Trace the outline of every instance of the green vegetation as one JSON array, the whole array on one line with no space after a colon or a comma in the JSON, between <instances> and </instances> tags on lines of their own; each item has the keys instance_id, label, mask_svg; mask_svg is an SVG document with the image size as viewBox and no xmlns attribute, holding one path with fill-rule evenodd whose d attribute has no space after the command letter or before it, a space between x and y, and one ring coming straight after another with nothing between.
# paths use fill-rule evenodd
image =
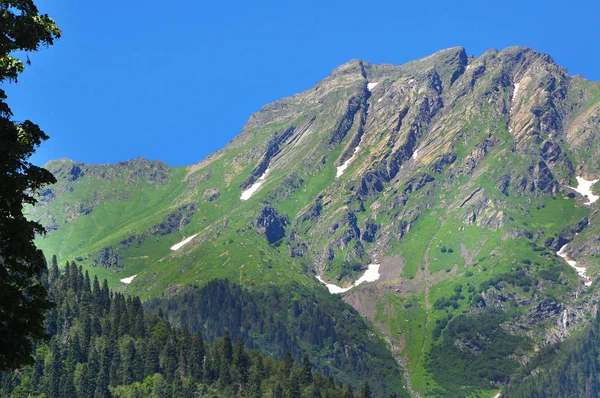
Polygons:
<instances>
[{"instance_id":1,"label":"green vegetation","mask_svg":"<svg viewBox=\"0 0 600 398\"><path fill-rule=\"evenodd\" d=\"M595 318L590 325L564 342L543 348L523 369L505 389L505 396L518 398L539 397L557 398L562 397L591 397L596 396L600 390L600 383L597 376L600 370L600 335L599 331L600 323L600 318L597 313Z\"/></svg>"},{"instance_id":2,"label":"green vegetation","mask_svg":"<svg viewBox=\"0 0 600 398\"><path fill-rule=\"evenodd\" d=\"M35 354L35 363L18 371L0 373L0 396L9 397L45 396L49 398L68 397L96 398L155 397L159 398L210 396L214 397L309 396L354 397L370 397L369 382L364 382L365 387L355 392L351 387L335 383L332 378L313 371L309 356L305 354L296 362L288 352L279 360L247 347L241 337L234 338L226 328L222 338L216 330L211 330L212 343L208 344L200 331L192 332L186 324L175 327L160 315L143 314L140 298L110 292L105 280L101 288L97 277L91 283L88 272L84 273L75 263L69 263L62 274L54 264L49 275L50 294L57 306L47 314L46 328L51 338L50 343L37 346Z\"/></svg>"},{"instance_id":3,"label":"green vegetation","mask_svg":"<svg viewBox=\"0 0 600 398\"><path fill-rule=\"evenodd\" d=\"M161 309L172 325L200 330L207 340L218 340L220 331L228 328L233 338L241 337L246 345L282 359L287 350L297 363L306 352L317 369L357 388L366 377L374 395L401 390L403 382L388 348L404 363L412 388L422 396L492 396L518 369L517 362L538 349L557 320L556 306L571 301L584 313L594 306L580 278L555 251L568 241L571 256L594 277L600 269L596 238L600 232L599 214L566 188L578 174L599 178L600 151L592 143L598 142L598 85L568 76L545 56L525 48L511 48L470 59L462 49L450 49L401 67L372 65L356 60L342 66L312 89L266 106L250 118L241 135L209 159L183 169L139 159L114 165L94 166L63 160L49 164L60 183L41 194L40 205L31 209L30 218L46 223L52 232L36 241L46 252L77 259L91 275L107 279L109 288L141 296L152 313ZM381 280L358 287L341 297L330 295L314 276L348 287L370 263L380 263ZM247 200L240 200L240 193L268 169L259 189ZM512 323L522 326L533 336L531 341L513 335ZM335 169L361 144L348 168L338 177ZM529 317L543 303L553 306L547 316ZM193 239L175 252L169 247L193 235ZM376 325L372 326L342 301L350 303ZM378 81L371 98L365 84ZM119 280L136 275L129 285ZM523 81L514 99L516 81ZM486 337L481 342L469 329Z\"/></svg>"},{"instance_id":4,"label":"green vegetation","mask_svg":"<svg viewBox=\"0 0 600 398\"><path fill-rule=\"evenodd\" d=\"M359 387L357 380L377 380L371 387L379 396L393 392L405 394L397 365L381 339L375 337L374 331L369 328L357 312L342 301L339 296L317 293L304 289L298 284L289 285L284 291L274 285L265 291L250 292L226 280L212 280L200 289L189 290L167 300L152 299L144 305L152 313L162 312L174 325L188 325L193 330L200 330L208 340L216 339L219 330L230 329L234 339L239 336L251 347L255 347L280 359L289 351L295 360L299 361L304 353L308 353L319 370L334 377L339 382Z\"/></svg>"},{"instance_id":5,"label":"green vegetation","mask_svg":"<svg viewBox=\"0 0 600 398\"><path fill-rule=\"evenodd\" d=\"M527 339L510 335L499 325L508 318L501 310L487 309L481 312L469 315L460 315L450 320L447 327L442 334L442 343L433 344L427 358L426 367L431 371L434 380L444 389L437 393L446 396L465 396L469 393L481 390L490 390L495 387L494 383L506 383L511 375L519 368L519 363L514 359L508 358L520 349L528 349L530 345ZM433 396L437 395L434 389Z\"/></svg>"}]
</instances>

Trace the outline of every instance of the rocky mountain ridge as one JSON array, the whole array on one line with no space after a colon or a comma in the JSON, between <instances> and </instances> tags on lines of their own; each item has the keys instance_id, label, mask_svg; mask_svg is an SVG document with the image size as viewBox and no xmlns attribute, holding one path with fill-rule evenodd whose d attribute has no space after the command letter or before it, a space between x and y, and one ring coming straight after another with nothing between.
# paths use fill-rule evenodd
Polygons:
<instances>
[{"instance_id":1,"label":"rocky mountain ridge","mask_svg":"<svg viewBox=\"0 0 600 398\"><path fill-rule=\"evenodd\" d=\"M51 231L37 242L46 252L76 258L119 288L152 298L189 284L201 286L211 279L228 277L251 289L297 282L310 289L324 289L318 279L346 291L372 264L378 265L376 280L347 290L342 297L378 327L408 375L415 395L455 389L428 358L440 350L451 350L450 355L479 355L489 349L465 336L457 337L455 345L445 346L457 322L467 322L496 308L509 316L491 316L495 338L508 342L513 335L526 340L502 358L526 362L536 348L565 338L594 312L600 251L597 203L588 199L600 190L593 182L600 178L600 84L570 75L549 56L521 46L489 51L474 58L459 46L401 66L372 64L358 59L345 63L309 90L267 105L251 116L238 137L200 163L182 169L140 159L115 165L93 166L63 160L46 165L60 182L44 192L31 217L42 221ZM483 382L463 381L463 385L491 391L509 380L498 375ZM578 188L580 181L590 181L591 191L586 199ZM585 269L584 277L566 259ZM118 281L135 275L128 285Z\"/></svg>"}]
</instances>

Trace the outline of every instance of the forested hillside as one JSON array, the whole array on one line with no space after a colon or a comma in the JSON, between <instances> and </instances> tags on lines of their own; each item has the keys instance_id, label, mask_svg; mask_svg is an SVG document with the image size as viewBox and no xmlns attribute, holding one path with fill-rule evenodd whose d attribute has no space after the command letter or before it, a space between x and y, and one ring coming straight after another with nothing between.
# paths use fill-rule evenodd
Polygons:
<instances>
[{"instance_id":1,"label":"forested hillside","mask_svg":"<svg viewBox=\"0 0 600 398\"><path fill-rule=\"evenodd\" d=\"M561 343L545 348L525 367L521 373L506 389L505 396L513 398L540 398L579 397L584 398L597 397L600 392L600 320L596 313L596 319L578 335Z\"/></svg>"},{"instance_id":2,"label":"forested hillside","mask_svg":"<svg viewBox=\"0 0 600 398\"><path fill-rule=\"evenodd\" d=\"M290 352L296 361L300 361L304 353L308 352L320 370L333 375L335 379L344 383L354 383L363 378L377 381L374 390L380 395L395 391L402 391L402 379L387 347L362 320L358 312L343 303L339 296L322 296L293 284L286 291L273 286L265 291L251 292L226 280L213 280L201 289L190 289L167 300L152 299L144 305L152 312L162 311L174 325L188 325L193 330L201 330L208 341L216 338L223 329L230 329L234 339L241 336L249 346L282 358L286 352Z\"/></svg>"},{"instance_id":3,"label":"forested hillside","mask_svg":"<svg viewBox=\"0 0 600 398\"><path fill-rule=\"evenodd\" d=\"M54 260L48 276L48 288L56 307L47 314L45 326L50 337L49 343L39 345L35 352L35 364L11 373L0 373L0 397L103 397L194 397L201 396L224 397L237 396L260 397L367 397L372 394L367 380L360 382L361 387L355 390L349 386L336 385L332 377L313 372L309 356L305 354L297 364L288 352L282 362L246 347L241 337L234 340L229 331L211 331L212 343L208 345L200 331L192 333L185 323L176 328L163 318L161 310L155 315L144 314L140 299L109 291L106 279L101 285L97 277L91 281L89 275L73 262L68 264L61 274Z\"/></svg>"}]
</instances>

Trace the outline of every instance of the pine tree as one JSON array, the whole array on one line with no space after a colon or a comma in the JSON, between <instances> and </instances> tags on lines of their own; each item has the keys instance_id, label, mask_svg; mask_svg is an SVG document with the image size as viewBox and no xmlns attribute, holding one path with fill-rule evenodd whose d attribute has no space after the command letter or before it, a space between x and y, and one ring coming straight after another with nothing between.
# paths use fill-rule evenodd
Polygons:
<instances>
[{"instance_id":1,"label":"pine tree","mask_svg":"<svg viewBox=\"0 0 600 398\"><path fill-rule=\"evenodd\" d=\"M48 381L46 389L50 398L56 398L60 396L60 383L62 371L62 364L60 352L60 349L57 342L53 342L51 350L51 360L49 372L47 372L48 377Z\"/></svg>"},{"instance_id":2,"label":"pine tree","mask_svg":"<svg viewBox=\"0 0 600 398\"><path fill-rule=\"evenodd\" d=\"M228 366L232 363L233 355L233 351L231 337L230 332L227 328L224 333L223 342L223 348L222 357L225 362Z\"/></svg>"},{"instance_id":3,"label":"pine tree","mask_svg":"<svg viewBox=\"0 0 600 398\"><path fill-rule=\"evenodd\" d=\"M110 297L110 291L108 285L108 283L106 279L104 279L101 291L101 299L103 314L107 314L110 309L111 300Z\"/></svg>"},{"instance_id":4,"label":"pine tree","mask_svg":"<svg viewBox=\"0 0 600 398\"><path fill-rule=\"evenodd\" d=\"M166 381L171 382L176 376L177 367L178 361L178 355L173 334L168 339L162 354L163 358L163 364L162 368Z\"/></svg>"},{"instance_id":5,"label":"pine tree","mask_svg":"<svg viewBox=\"0 0 600 398\"><path fill-rule=\"evenodd\" d=\"M348 384L346 389L344 393L344 398L353 398L354 394L352 386L349 384Z\"/></svg>"},{"instance_id":6,"label":"pine tree","mask_svg":"<svg viewBox=\"0 0 600 398\"><path fill-rule=\"evenodd\" d=\"M309 356L306 352L302 358L301 372L302 378L301 376L301 381L303 385L307 385L311 383L312 383L312 369L310 363Z\"/></svg>"},{"instance_id":7,"label":"pine tree","mask_svg":"<svg viewBox=\"0 0 600 398\"><path fill-rule=\"evenodd\" d=\"M160 368L159 363L159 359L160 347L154 339L151 339L146 346L145 356L144 361L144 376L153 376L154 374L159 372Z\"/></svg>"},{"instance_id":8,"label":"pine tree","mask_svg":"<svg viewBox=\"0 0 600 398\"><path fill-rule=\"evenodd\" d=\"M286 351L284 359L284 366L283 370L285 378L289 377L290 374L292 370L294 364L293 361L290 351Z\"/></svg>"},{"instance_id":9,"label":"pine tree","mask_svg":"<svg viewBox=\"0 0 600 398\"><path fill-rule=\"evenodd\" d=\"M94 398L109 398L110 396L109 386L110 380L110 368L111 360L108 348L105 346L102 353L99 369L97 376L95 385Z\"/></svg>"},{"instance_id":10,"label":"pine tree","mask_svg":"<svg viewBox=\"0 0 600 398\"><path fill-rule=\"evenodd\" d=\"M78 397L92 397L95 389L90 372L88 364L84 363L81 367L81 374L79 380L79 385L76 387L78 391Z\"/></svg>"},{"instance_id":11,"label":"pine tree","mask_svg":"<svg viewBox=\"0 0 600 398\"><path fill-rule=\"evenodd\" d=\"M90 293L91 293L91 286L89 274L87 270L85 272L84 281L82 287L83 287L83 291Z\"/></svg>"},{"instance_id":12,"label":"pine tree","mask_svg":"<svg viewBox=\"0 0 600 398\"><path fill-rule=\"evenodd\" d=\"M55 254L52 257L50 270L49 275L49 285L52 286L58 279L60 272L58 266L57 258Z\"/></svg>"},{"instance_id":13,"label":"pine tree","mask_svg":"<svg viewBox=\"0 0 600 398\"><path fill-rule=\"evenodd\" d=\"M225 361L223 359L220 363L219 374L219 384L222 389L227 389L230 387L231 383L231 376L229 364Z\"/></svg>"},{"instance_id":14,"label":"pine tree","mask_svg":"<svg viewBox=\"0 0 600 398\"><path fill-rule=\"evenodd\" d=\"M242 338L238 336L236 343L233 349L233 364L235 368L239 373L241 383L245 385L247 383L249 374L249 360L245 351L245 347Z\"/></svg>"},{"instance_id":15,"label":"pine tree","mask_svg":"<svg viewBox=\"0 0 600 398\"><path fill-rule=\"evenodd\" d=\"M296 371L290 374L288 379L286 391L286 398L301 398L300 381L300 374Z\"/></svg>"},{"instance_id":16,"label":"pine tree","mask_svg":"<svg viewBox=\"0 0 600 398\"><path fill-rule=\"evenodd\" d=\"M192 341L192 350L190 354L190 366L191 374L192 378L196 381L200 381L203 377L203 363L205 356L205 349L201 331L199 330L194 333Z\"/></svg>"},{"instance_id":17,"label":"pine tree","mask_svg":"<svg viewBox=\"0 0 600 398\"><path fill-rule=\"evenodd\" d=\"M371 393L370 386L367 380L366 382L365 380L361 393L362 398L371 398Z\"/></svg>"},{"instance_id":18,"label":"pine tree","mask_svg":"<svg viewBox=\"0 0 600 398\"><path fill-rule=\"evenodd\" d=\"M118 384L128 385L133 383L135 380L135 374L134 370L135 362L136 351L134 342L131 338L125 345L123 354L122 359L121 367L122 369Z\"/></svg>"}]
</instances>

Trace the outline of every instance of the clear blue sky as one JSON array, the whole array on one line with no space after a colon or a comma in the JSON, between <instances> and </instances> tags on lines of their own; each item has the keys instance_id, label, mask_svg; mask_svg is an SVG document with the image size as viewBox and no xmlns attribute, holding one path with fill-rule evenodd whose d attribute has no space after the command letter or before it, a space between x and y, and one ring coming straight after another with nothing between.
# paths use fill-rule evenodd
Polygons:
<instances>
[{"instance_id":1,"label":"clear blue sky","mask_svg":"<svg viewBox=\"0 0 600 398\"><path fill-rule=\"evenodd\" d=\"M468 54L477 56L489 48L501 49L513 45L524 45L549 54L572 74L578 73L589 79L600 80L600 4L597 0L563 1L552 0L452 1L271 1L114 1L36 0L40 10L52 16L63 31L63 37L55 45L31 56L32 62L17 84L6 87L17 120L29 119L39 124L51 137L32 159L40 165L51 159L65 157L88 163L110 163L140 156L152 159L160 159L171 165L193 164L223 146L239 132L249 116L265 104L311 87L337 66L355 57L374 63L401 64L447 47L464 46Z\"/></svg>"}]
</instances>

